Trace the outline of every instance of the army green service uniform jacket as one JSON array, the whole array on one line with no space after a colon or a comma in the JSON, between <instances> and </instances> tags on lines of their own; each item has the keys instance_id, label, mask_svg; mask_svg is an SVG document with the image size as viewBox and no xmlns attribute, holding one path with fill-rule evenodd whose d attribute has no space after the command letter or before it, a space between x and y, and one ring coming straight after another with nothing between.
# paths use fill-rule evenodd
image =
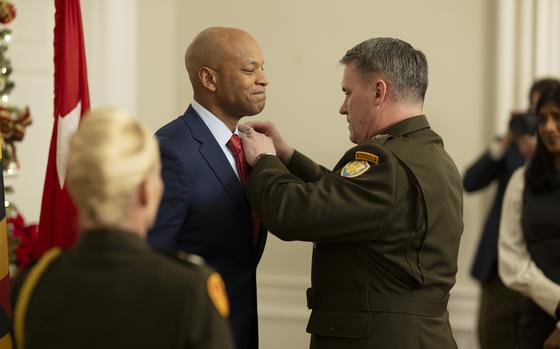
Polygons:
<instances>
[{"instance_id":1,"label":"army green service uniform jacket","mask_svg":"<svg viewBox=\"0 0 560 349\"><path fill-rule=\"evenodd\" d=\"M183 253L175 258L154 252L139 236L127 232L111 230L87 231L74 248L56 255L56 250L50 250L25 274L21 274L15 285L12 301L15 305L13 331L15 342L19 344L18 337L23 340L23 348L92 349L130 348L139 349L171 348L180 349L195 348L234 349L233 342L227 318L227 300L219 275L203 264L201 258Z\"/></svg>"},{"instance_id":2,"label":"army green service uniform jacket","mask_svg":"<svg viewBox=\"0 0 560 349\"><path fill-rule=\"evenodd\" d=\"M350 149L330 172L296 151L286 168L275 156L263 155L255 165L248 186L250 202L270 231L282 240L298 240L314 242L311 288L307 292L308 307L313 309L306 329L311 335L311 348L447 349L456 347L448 320L447 303L449 292L455 281L458 249L462 228L462 189L460 176L453 162L444 149L441 138L431 130L425 116L417 116L398 123L373 139Z\"/></svg>"}]
</instances>

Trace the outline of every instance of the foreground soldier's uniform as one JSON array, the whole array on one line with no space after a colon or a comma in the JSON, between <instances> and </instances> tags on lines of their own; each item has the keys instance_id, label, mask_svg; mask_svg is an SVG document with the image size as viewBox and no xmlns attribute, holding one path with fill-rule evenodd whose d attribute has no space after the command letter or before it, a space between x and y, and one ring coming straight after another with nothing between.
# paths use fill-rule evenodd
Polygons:
<instances>
[{"instance_id":1,"label":"foreground soldier's uniform","mask_svg":"<svg viewBox=\"0 0 560 349\"><path fill-rule=\"evenodd\" d=\"M183 348L234 348L227 319L228 307L220 277L194 256L185 254L170 258L152 251L139 236L127 232L98 230L86 232L74 248L66 252L51 250L15 284L13 298L15 304L13 332L16 344L23 340L23 348L81 348Z\"/></svg>"},{"instance_id":2,"label":"foreground soldier's uniform","mask_svg":"<svg viewBox=\"0 0 560 349\"><path fill-rule=\"evenodd\" d=\"M312 273L312 288L307 291L308 305L312 310L307 329L311 335L311 348L387 348L412 349L420 348L439 349L456 348L448 319L447 300L455 279L459 241L462 230L462 186L458 171L443 147L441 138L431 130L425 116L418 116L398 123L370 141L359 145L348 151L331 172L319 166L296 151L286 168L275 156L262 156L255 165L249 184L250 201L270 231L283 240L314 241Z\"/></svg>"}]
</instances>

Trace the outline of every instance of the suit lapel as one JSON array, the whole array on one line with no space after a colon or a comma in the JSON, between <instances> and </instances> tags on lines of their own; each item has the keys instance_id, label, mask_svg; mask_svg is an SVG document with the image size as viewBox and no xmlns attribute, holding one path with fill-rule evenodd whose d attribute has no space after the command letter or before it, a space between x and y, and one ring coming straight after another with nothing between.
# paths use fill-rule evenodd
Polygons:
<instances>
[{"instance_id":1,"label":"suit lapel","mask_svg":"<svg viewBox=\"0 0 560 349\"><path fill-rule=\"evenodd\" d=\"M193 136L201 145L199 149L201 155L205 160L221 183L228 195L236 202L243 203L243 207L248 205L246 198L241 185L236 175L221 148L208 128L193 108L190 105L183 118L190 128Z\"/></svg>"}]
</instances>

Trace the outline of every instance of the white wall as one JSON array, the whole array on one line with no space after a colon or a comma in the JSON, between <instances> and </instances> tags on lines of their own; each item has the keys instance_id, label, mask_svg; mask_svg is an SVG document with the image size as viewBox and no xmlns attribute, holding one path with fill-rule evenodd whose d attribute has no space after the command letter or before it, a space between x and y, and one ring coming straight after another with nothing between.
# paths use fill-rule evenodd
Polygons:
<instances>
[{"instance_id":1,"label":"white wall","mask_svg":"<svg viewBox=\"0 0 560 349\"><path fill-rule=\"evenodd\" d=\"M29 105L34 124L27 127L24 141L16 143L18 157L21 167L21 171L15 178L5 177L6 185L13 185L15 193L7 196L7 200L12 200L16 205L28 222L37 222L39 215L44 179L53 123L53 48L54 3L47 1L20 0L15 2L17 17L9 26L12 30L12 41L6 54L7 58L11 60L14 71L11 77L16 85L12 93L10 102L18 106Z\"/></svg>"},{"instance_id":2,"label":"white wall","mask_svg":"<svg viewBox=\"0 0 560 349\"><path fill-rule=\"evenodd\" d=\"M345 51L360 41L376 36L394 36L407 40L428 55L430 83L424 108L433 127L444 139L447 148L461 171L482 151L493 133L494 45L495 2L482 0L425 0L420 2L414 0L331 2L315 0L256 1L248 0L202 2L174 0L149 1L145 0L82 0L92 107L108 104L120 105L133 112L155 129L183 112L190 101L191 91L183 65L183 53L193 36L206 27L214 25L236 26L251 32L261 44L266 61L266 70L270 81L267 106L261 117L273 120L291 143L299 149L326 166L334 165L343 152L350 147L345 119L336 113L343 97L339 87L343 68L337 62ZM18 85L13 95L19 101L31 104L35 121L20 148L23 172L17 180L15 200L29 220L37 220L48 144L52 127L52 4L43 0L19 0L14 40L9 52L16 69L14 76ZM271 235L259 271L259 293L262 344L265 349L307 347L304 289L309 285L311 245L306 243L283 243ZM473 332L478 288L467 275L487 207L487 196L465 196L465 230L461 243L457 281L450 306L451 320L461 348L475 348Z\"/></svg>"}]
</instances>

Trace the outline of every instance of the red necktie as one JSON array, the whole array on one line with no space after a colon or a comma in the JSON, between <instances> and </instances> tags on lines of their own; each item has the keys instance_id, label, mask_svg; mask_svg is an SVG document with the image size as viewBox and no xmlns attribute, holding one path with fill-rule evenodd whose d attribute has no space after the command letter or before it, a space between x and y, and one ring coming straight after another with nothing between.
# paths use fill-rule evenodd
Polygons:
<instances>
[{"instance_id":1,"label":"red necktie","mask_svg":"<svg viewBox=\"0 0 560 349\"><path fill-rule=\"evenodd\" d=\"M249 164L247 163L243 149L241 139L237 134L233 134L229 141L227 143L228 148L233 152L234 157L239 176L239 179L242 184L246 184L249 178L250 170ZM258 240L260 228L260 220L254 211L252 211L253 233L254 245L256 246Z\"/></svg>"},{"instance_id":2,"label":"red necktie","mask_svg":"<svg viewBox=\"0 0 560 349\"><path fill-rule=\"evenodd\" d=\"M237 134L233 134L227 144L229 148L233 153L235 159L236 165L238 171L240 182L245 185L249 177L250 168L248 163L247 163L240 138Z\"/></svg>"}]
</instances>

